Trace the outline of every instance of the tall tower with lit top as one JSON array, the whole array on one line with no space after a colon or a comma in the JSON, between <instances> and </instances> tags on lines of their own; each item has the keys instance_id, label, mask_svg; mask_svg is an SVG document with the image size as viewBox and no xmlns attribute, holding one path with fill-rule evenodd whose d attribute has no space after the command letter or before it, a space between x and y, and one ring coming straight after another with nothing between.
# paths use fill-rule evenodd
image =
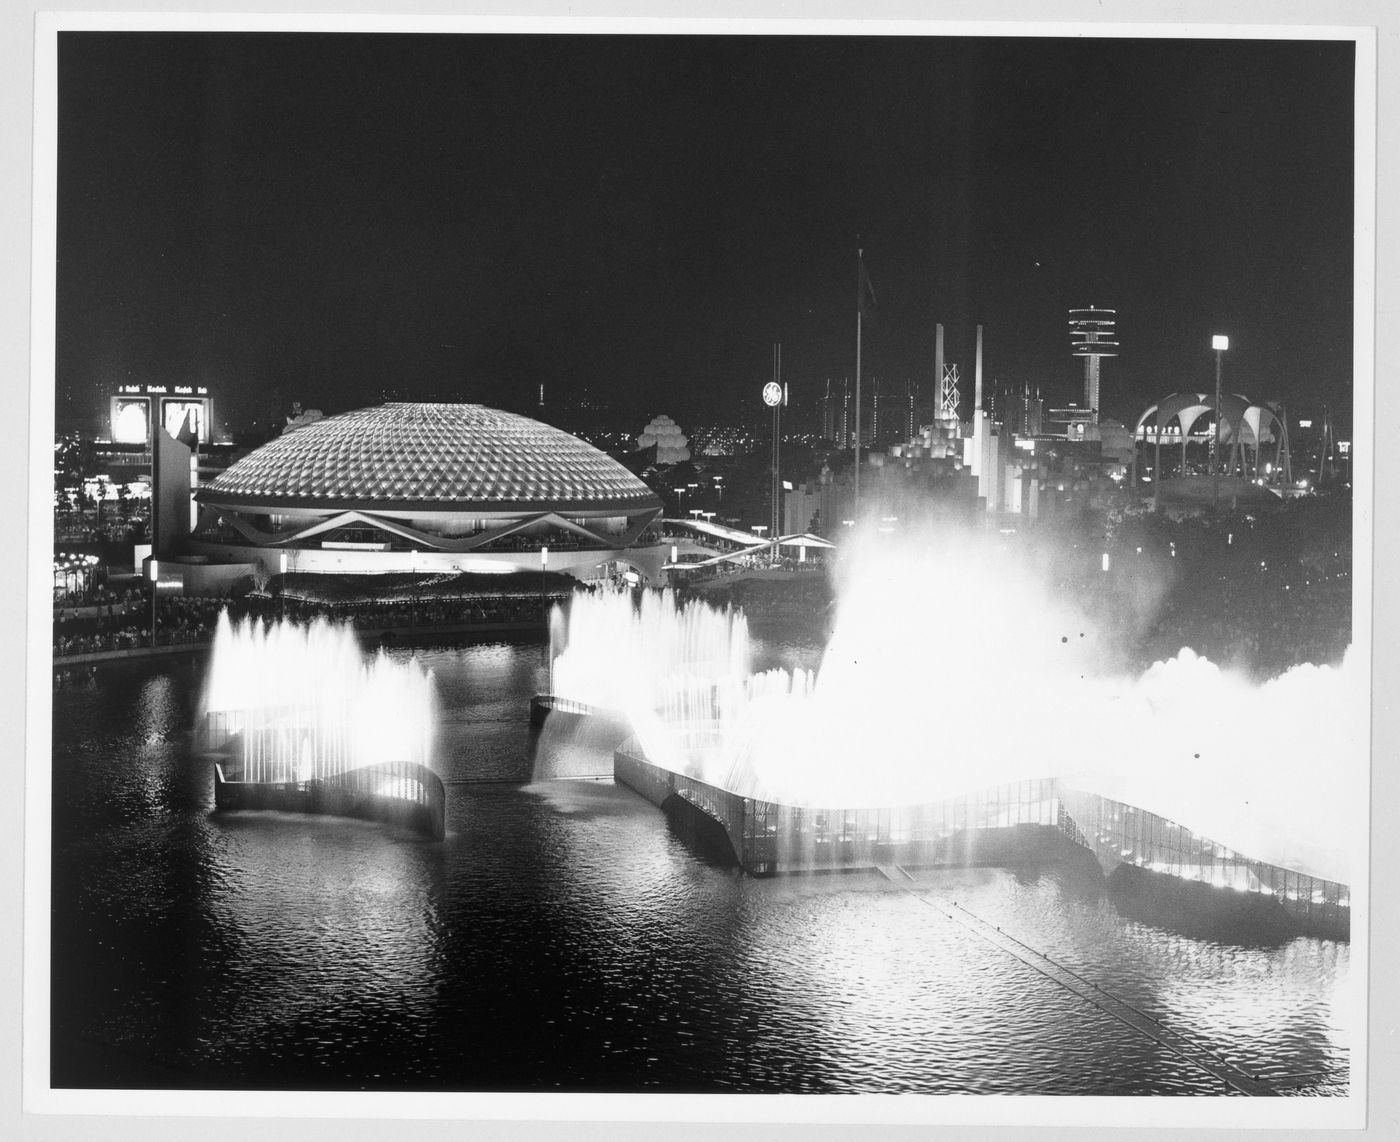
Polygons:
<instances>
[{"instance_id":1,"label":"tall tower with lit top","mask_svg":"<svg viewBox=\"0 0 1400 1142\"><path fill-rule=\"evenodd\" d=\"M1116 339L1116 310L1092 307L1070 309L1068 322L1073 355L1085 359L1085 386L1084 405L1089 410L1091 424L1098 425L1100 406L1100 358L1117 356L1119 345Z\"/></svg>"}]
</instances>

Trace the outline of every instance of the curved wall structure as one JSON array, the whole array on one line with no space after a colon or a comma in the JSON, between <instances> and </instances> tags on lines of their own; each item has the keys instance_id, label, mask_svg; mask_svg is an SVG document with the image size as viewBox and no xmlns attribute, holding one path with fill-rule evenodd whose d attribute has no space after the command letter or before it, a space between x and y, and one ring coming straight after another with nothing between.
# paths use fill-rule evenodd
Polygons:
<instances>
[{"instance_id":1,"label":"curved wall structure","mask_svg":"<svg viewBox=\"0 0 1400 1142\"><path fill-rule=\"evenodd\" d=\"M789 805L745 796L654 764L634 737L614 751L614 779L661 808L677 806L708 817L724 830L738 865L753 875L897 866L930 867L999 864L1019 866L1062 861L1075 848L1093 854L1106 877L1147 885L1206 919L1247 922L1283 933L1350 939L1350 887L1247 857L1162 817L1100 795L1083 792L1056 779L1035 779L1000 785L943 802L883 808L827 808Z\"/></svg>"},{"instance_id":2,"label":"curved wall structure","mask_svg":"<svg viewBox=\"0 0 1400 1142\"><path fill-rule=\"evenodd\" d=\"M406 828L439 841L445 837L445 791L439 776L427 767L409 762L386 762L308 781L258 782L231 780L220 763L214 766L215 807L221 811L246 810L266 810L307 813L370 820Z\"/></svg>"}]
</instances>

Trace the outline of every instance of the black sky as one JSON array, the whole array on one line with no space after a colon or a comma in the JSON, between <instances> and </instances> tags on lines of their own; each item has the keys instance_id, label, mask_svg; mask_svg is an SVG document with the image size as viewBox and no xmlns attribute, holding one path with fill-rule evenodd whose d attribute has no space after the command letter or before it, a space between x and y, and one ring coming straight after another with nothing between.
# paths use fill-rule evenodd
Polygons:
<instances>
[{"instance_id":1,"label":"black sky","mask_svg":"<svg viewBox=\"0 0 1400 1142\"><path fill-rule=\"evenodd\" d=\"M1082 369L1069 354L1065 310L1090 303L1118 309L1123 356L1104 365L1104 412L1126 419L1157 395L1213 382L1210 334L1228 332L1227 386L1308 413L1325 401L1348 410L1351 401L1353 49L1351 42L1035 39L62 33L59 38L57 394L60 426L97 417L118 382L207 383L232 428L296 399L334 412L376 401L383 390L529 410L541 382L551 403L583 391L621 406L626 424L662 410L685 422L755 406L777 340L796 400L854 371L855 248L861 244L880 304L866 341L865 372L888 384L932 380L933 321L945 322L949 355L970 376L974 324L984 324L988 380L1041 385L1052 401L1076 398Z\"/></svg>"}]
</instances>

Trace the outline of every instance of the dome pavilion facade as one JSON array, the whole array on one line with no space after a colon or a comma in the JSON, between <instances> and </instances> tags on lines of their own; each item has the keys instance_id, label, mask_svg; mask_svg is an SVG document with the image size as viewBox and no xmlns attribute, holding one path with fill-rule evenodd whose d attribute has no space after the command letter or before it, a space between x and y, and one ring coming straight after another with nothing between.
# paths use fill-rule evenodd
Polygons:
<instances>
[{"instance_id":1,"label":"dome pavilion facade","mask_svg":"<svg viewBox=\"0 0 1400 1142\"><path fill-rule=\"evenodd\" d=\"M199 517L189 545L194 554L228 562L260 562L271 574L283 570L354 573L552 570L589 580L632 569L650 581L660 571L661 545L650 525L662 514L662 500L620 463L572 434L523 416L473 404L393 403L327 417L288 431L243 458L195 493Z\"/></svg>"}]
</instances>

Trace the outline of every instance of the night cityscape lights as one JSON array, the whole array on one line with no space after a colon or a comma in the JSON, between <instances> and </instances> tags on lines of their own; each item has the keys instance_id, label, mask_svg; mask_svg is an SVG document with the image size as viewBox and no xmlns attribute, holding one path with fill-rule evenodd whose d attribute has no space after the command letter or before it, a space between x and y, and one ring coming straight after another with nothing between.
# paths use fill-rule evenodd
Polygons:
<instances>
[{"instance_id":1,"label":"night cityscape lights","mask_svg":"<svg viewBox=\"0 0 1400 1142\"><path fill-rule=\"evenodd\" d=\"M1352 940L1352 899L1369 904L1372 665L1370 491L1366 318L1375 29L1185 28L1105 38L1044 28L736 26L721 36L639 27L307 18L285 25L64 13L35 23L35 140L36 192L56 191L35 248L38 383L30 411L54 418L28 452L54 483L19 516L54 529L29 591L52 591L52 647L27 623L26 866L24 1111L58 1120L70 1112L375 1117L397 1106L471 1122L505 1115L651 1117L833 1114L731 1095L897 1095L839 1104L836 1119L1018 1119L1082 1095L1099 1125L1175 1125L1164 1106L1217 1126L1364 1127L1378 1057L1365 1051L1371 939Z\"/></svg>"}]
</instances>

